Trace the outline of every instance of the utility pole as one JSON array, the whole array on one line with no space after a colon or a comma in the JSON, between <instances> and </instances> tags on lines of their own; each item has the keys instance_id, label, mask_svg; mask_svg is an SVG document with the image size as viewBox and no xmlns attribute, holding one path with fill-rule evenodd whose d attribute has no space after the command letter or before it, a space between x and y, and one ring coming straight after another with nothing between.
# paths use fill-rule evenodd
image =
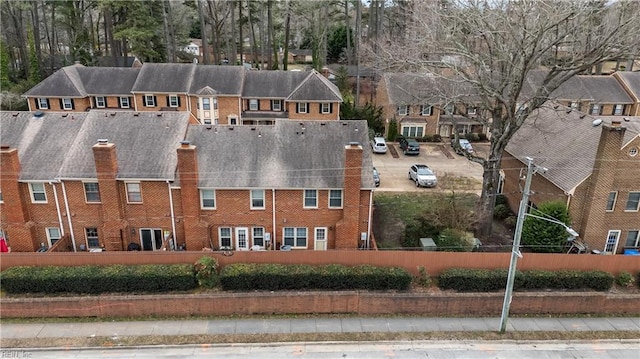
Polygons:
<instances>
[{"instance_id":1,"label":"utility pole","mask_svg":"<svg viewBox=\"0 0 640 359\"><path fill-rule=\"evenodd\" d=\"M524 219L525 219L526 209L527 208L532 176L534 173L533 157L526 157L527 165L527 172L524 189L519 208L511 255L511 258L506 287L502 311L500 326L500 332L505 333L507 322L511 301L516 271L517 260L522 257L520 250L520 244Z\"/></svg>"}]
</instances>

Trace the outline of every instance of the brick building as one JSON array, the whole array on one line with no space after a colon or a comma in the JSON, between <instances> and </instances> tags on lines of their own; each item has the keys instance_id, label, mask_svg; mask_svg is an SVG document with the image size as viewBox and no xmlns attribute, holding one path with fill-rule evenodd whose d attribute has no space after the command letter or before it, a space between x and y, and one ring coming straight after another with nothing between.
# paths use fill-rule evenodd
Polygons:
<instances>
[{"instance_id":1,"label":"brick building","mask_svg":"<svg viewBox=\"0 0 640 359\"><path fill-rule=\"evenodd\" d=\"M547 168L546 173L537 173L532 179L530 206L552 200L560 200L566 203L572 220L571 226L580 234L581 240L587 244L589 249L600 251L607 254L623 253L627 249L640 247L640 118L611 116L599 117L601 123L594 117L574 111L567 107L550 104L532 114L512 139L506 149L501 164L501 174L504 180L502 189L512 210L517 213L522 193L522 175L526 170L525 157L532 157L536 165Z\"/></svg>"},{"instance_id":2,"label":"brick building","mask_svg":"<svg viewBox=\"0 0 640 359\"><path fill-rule=\"evenodd\" d=\"M339 119L341 95L336 86L316 71L299 72L283 71L250 71L241 66L223 66L209 65L145 63L139 68L86 67L78 64L62 68L25 93L31 111L50 111L83 112L94 109L120 111L174 111L190 113L191 124L242 125L273 124L278 119L331 121Z\"/></svg>"},{"instance_id":3,"label":"brick building","mask_svg":"<svg viewBox=\"0 0 640 359\"><path fill-rule=\"evenodd\" d=\"M1 142L0 192L1 230L14 251L34 251L42 247L58 250L87 250L102 248L111 251L125 250L132 242L145 250L184 246L190 250L228 246L241 250L274 248L286 245L295 250L308 249L359 248L367 245L369 239L373 183L370 151L359 145L368 141L366 121L276 121L274 125L237 126L191 125L189 112L93 111L83 113L47 112L40 117L28 112L1 112L0 135Z\"/></svg>"}]
</instances>

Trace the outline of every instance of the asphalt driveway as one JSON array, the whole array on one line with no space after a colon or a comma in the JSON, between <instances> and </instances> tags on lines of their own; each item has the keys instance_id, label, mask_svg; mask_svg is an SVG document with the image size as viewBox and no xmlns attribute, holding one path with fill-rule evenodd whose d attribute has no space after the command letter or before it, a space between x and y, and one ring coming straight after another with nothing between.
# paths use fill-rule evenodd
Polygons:
<instances>
[{"instance_id":1,"label":"asphalt driveway","mask_svg":"<svg viewBox=\"0 0 640 359\"><path fill-rule=\"evenodd\" d=\"M379 172L381 181L378 191L430 191L451 189L480 192L481 187L483 170L480 164L469 161L466 157L455 154L448 143L420 143L421 148L419 156L405 155L400 151L397 143L388 142L387 146L391 149L385 154L372 154L373 164ZM416 188L414 183L408 179L409 167L415 163L426 164L436 173L439 183L437 188ZM482 143L473 143L474 149L480 154L487 153L488 144ZM394 159L392 146L399 157Z\"/></svg>"}]
</instances>

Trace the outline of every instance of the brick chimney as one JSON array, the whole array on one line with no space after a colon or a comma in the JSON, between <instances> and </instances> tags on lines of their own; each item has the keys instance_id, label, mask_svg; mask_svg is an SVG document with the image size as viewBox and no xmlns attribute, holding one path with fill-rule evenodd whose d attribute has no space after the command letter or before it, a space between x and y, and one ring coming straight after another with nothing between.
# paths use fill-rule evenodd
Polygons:
<instances>
[{"instance_id":1,"label":"brick chimney","mask_svg":"<svg viewBox=\"0 0 640 359\"><path fill-rule=\"evenodd\" d=\"M614 188L614 184L618 167L620 163L622 147L626 128L621 126L620 121L613 121L611 125L603 125L597 150L593 171L589 178L589 185L586 197L590 199L586 202L584 214L584 219L588 218L588 222L581 223L581 229L579 232L583 238L587 239L587 243L590 248L602 250L604 240L607 236L607 232L605 224L608 220L609 213L605 211L610 193Z\"/></svg>"},{"instance_id":2,"label":"brick chimney","mask_svg":"<svg viewBox=\"0 0 640 359\"><path fill-rule=\"evenodd\" d=\"M124 249L132 239L128 237L128 231L126 231L126 224L122 210L122 203L125 193L120 191L118 183L116 179L118 167L115 143L109 143L107 139L99 139L97 144L92 147L102 206L103 236L101 241L107 251L115 251Z\"/></svg>"},{"instance_id":3,"label":"brick chimney","mask_svg":"<svg viewBox=\"0 0 640 359\"><path fill-rule=\"evenodd\" d=\"M335 249L357 249L359 244L360 238L359 224L360 212L362 160L363 148L356 142L352 142L345 147L344 175L343 202L343 217L336 225L336 234Z\"/></svg>"},{"instance_id":4,"label":"brick chimney","mask_svg":"<svg viewBox=\"0 0 640 359\"><path fill-rule=\"evenodd\" d=\"M188 250L201 250L202 248L210 246L208 239L207 226L200 223L200 196L198 186L199 178L197 154L195 145L191 145L189 141L181 141L180 145L177 150L178 166L178 174L180 181L180 193L184 219L184 224L185 242Z\"/></svg>"},{"instance_id":5,"label":"brick chimney","mask_svg":"<svg viewBox=\"0 0 640 359\"><path fill-rule=\"evenodd\" d=\"M21 167L17 149L6 146L0 146L0 182L3 199L3 215L6 222L2 221L2 227L6 232L12 251L23 252L34 252L39 246L33 226L29 226L30 220L30 215L28 209L28 203L23 202L30 196L21 196L21 186L18 181L21 171ZM24 184L23 186L25 191L29 191Z\"/></svg>"}]
</instances>

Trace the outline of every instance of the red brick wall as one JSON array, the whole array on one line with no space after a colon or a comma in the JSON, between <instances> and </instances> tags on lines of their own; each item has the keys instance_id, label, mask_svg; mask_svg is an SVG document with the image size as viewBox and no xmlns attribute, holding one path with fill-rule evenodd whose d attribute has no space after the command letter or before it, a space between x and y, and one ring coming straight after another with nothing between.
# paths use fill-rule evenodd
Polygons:
<instances>
[{"instance_id":1,"label":"red brick wall","mask_svg":"<svg viewBox=\"0 0 640 359\"><path fill-rule=\"evenodd\" d=\"M377 293L344 291L346 292L232 293L173 295L148 295L117 297L104 296L81 297L1 299L0 315L5 318L50 317L107 317L177 316L182 317L198 315L206 316L264 314L305 314L309 313L377 315L392 314L407 314L425 316L495 316L500 314L504 295L500 293L447 294ZM510 308L511 315L560 314L618 314L637 315L640 311L637 304L638 296L618 296L599 293L567 293L550 295L546 293L515 293Z\"/></svg>"},{"instance_id":2,"label":"red brick wall","mask_svg":"<svg viewBox=\"0 0 640 359\"><path fill-rule=\"evenodd\" d=\"M135 94L133 97L136 105L131 104L132 109L136 109L138 111L159 111L163 108L170 108L167 97L169 96L168 94L158 93L146 93L144 94ZM171 110L180 111L187 111L188 107L187 99L186 95L177 95L180 99L179 101L180 105L175 108L171 108ZM146 107L144 99L146 94L153 95L156 97L155 107Z\"/></svg>"},{"instance_id":3,"label":"red brick wall","mask_svg":"<svg viewBox=\"0 0 640 359\"><path fill-rule=\"evenodd\" d=\"M73 112L84 112L86 109L91 108L91 99L88 97L84 98L73 98L73 110L63 110L60 104L60 98L49 98L49 109L40 111ZM35 111L39 110L37 106L37 98L29 97L28 99L29 107L31 111Z\"/></svg>"},{"instance_id":4,"label":"red brick wall","mask_svg":"<svg viewBox=\"0 0 640 359\"><path fill-rule=\"evenodd\" d=\"M288 111L290 119L299 120L318 120L322 121L331 120L339 120L340 104L336 102L332 104L332 112L328 114L324 114L320 113L320 108L321 104L316 102L310 102L309 100L308 104L307 113L297 113L297 102L286 102L285 105L287 111Z\"/></svg>"}]
</instances>

